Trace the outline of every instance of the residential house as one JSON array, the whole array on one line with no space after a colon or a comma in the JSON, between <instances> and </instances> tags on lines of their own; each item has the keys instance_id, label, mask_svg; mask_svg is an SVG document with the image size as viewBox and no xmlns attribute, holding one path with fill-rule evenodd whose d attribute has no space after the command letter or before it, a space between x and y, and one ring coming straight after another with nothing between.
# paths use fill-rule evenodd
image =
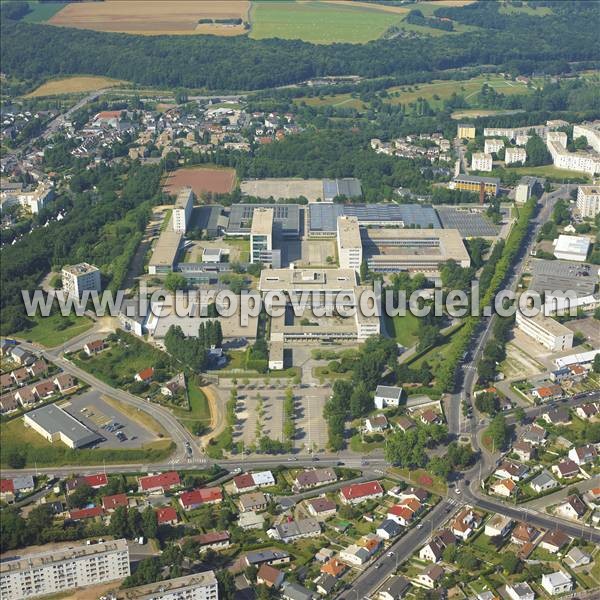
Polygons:
<instances>
[{"instance_id":1,"label":"residential house","mask_svg":"<svg viewBox=\"0 0 600 600\"><path fill-rule=\"evenodd\" d=\"M591 444L587 444L581 447L573 448L569 451L568 456L574 463L580 466L593 462L597 458L598 454L595 446Z\"/></svg>"},{"instance_id":2,"label":"residential house","mask_svg":"<svg viewBox=\"0 0 600 600\"><path fill-rule=\"evenodd\" d=\"M452 523L451 530L456 537L466 541L468 538L481 523L481 516L474 512L472 508L466 507L461 510Z\"/></svg>"},{"instance_id":3,"label":"residential house","mask_svg":"<svg viewBox=\"0 0 600 600\"><path fill-rule=\"evenodd\" d=\"M560 385L554 384L550 384L552 385L538 387L531 392L532 396L537 399L543 402L548 402L561 399L563 396L563 391Z\"/></svg>"},{"instance_id":4,"label":"residential house","mask_svg":"<svg viewBox=\"0 0 600 600\"><path fill-rule=\"evenodd\" d=\"M6 394L0 398L0 414L7 414L13 412L19 408L19 403L14 392L9 394Z\"/></svg>"},{"instance_id":5,"label":"residential house","mask_svg":"<svg viewBox=\"0 0 600 600\"><path fill-rule=\"evenodd\" d=\"M180 479L178 473L173 471L141 477L138 479L140 492L153 493L157 492L162 493L169 491L172 489L181 485Z\"/></svg>"},{"instance_id":6,"label":"residential house","mask_svg":"<svg viewBox=\"0 0 600 600\"><path fill-rule=\"evenodd\" d=\"M551 595L559 595L571 591L573 588L572 578L563 571L558 571L556 572L542 575L541 586Z\"/></svg>"},{"instance_id":7,"label":"residential house","mask_svg":"<svg viewBox=\"0 0 600 600\"><path fill-rule=\"evenodd\" d=\"M62 394L73 389L76 387L76 380L71 375L66 373L61 373L52 380L54 384Z\"/></svg>"},{"instance_id":8,"label":"residential house","mask_svg":"<svg viewBox=\"0 0 600 600\"><path fill-rule=\"evenodd\" d=\"M337 507L336 503L324 497L318 498L307 500L306 503L308 511L312 516L322 518L327 518L335 515L337 511Z\"/></svg>"},{"instance_id":9,"label":"residential house","mask_svg":"<svg viewBox=\"0 0 600 600\"><path fill-rule=\"evenodd\" d=\"M266 510L268 503L267 497L261 492L252 492L250 493L242 494L239 498L238 502L241 512L258 511Z\"/></svg>"},{"instance_id":10,"label":"residential house","mask_svg":"<svg viewBox=\"0 0 600 600\"><path fill-rule=\"evenodd\" d=\"M403 392L401 387L378 385L375 392L374 399L375 406L380 410L387 407L399 407Z\"/></svg>"},{"instance_id":11,"label":"residential house","mask_svg":"<svg viewBox=\"0 0 600 600\"><path fill-rule=\"evenodd\" d=\"M91 475L83 475L83 481L93 489L97 490L100 489L108 484L108 479L106 473L99 473Z\"/></svg>"},{"instance_id":12,"label":"residential house","mask_svg":"<svg viewBox=\"0 0 600 600\"><path fill-rule=\"evenodd\" d=\"M531 460L533 456L534 452L534 447L528 442L522 441L513 443L512 452L518 456L519 460L526 462Z\"/></svg>"},{"instance_id":13,"label":"residential house","mask_svg":"<svg viewBox=\"0 0 600 600\"><path fill-rule=\"evenodd\" d=\"M379 592L378 598L381 600L401 600L406 597L406 595L411 586L409 581L404 576L391 576L386 582Z\"/></svg>"},{"instance_id":14,"label":"residential house","mask_svg":"<svg viewBox=\"0 0 600 600\"><path fill-rule=\"evenodd\" d=\"M529 472L529 468L523 464L508 460L504 460L494 472L495 477L502 479L510 479L517 482L525 478Z\"/></svg>"},{"instance_id":15,"label":"residential house","mask_svg":"<svg viewBox=\"0 0 600 600\"><path fill-rule=\"evenodd\" d=\"M305 519L301 519L294 521L285 521L275 526L267 533L273 538L278 539L286 543L290 543L299 539L318 536L321 532L320 524L314 518L310 517Z\"/></svg>"},{"instance_id":16,"label":"residential house","mask_svg":"<svg viewBox=\"0 0 600 600\"><path fill-rule=\"evenodd\" d=\"M437 532L425 546L419 551L419 559L436 563L441 560L445 548L456 543L456 538L450 529L445 529Z\"/></svg>"},{"instance_id":17,"label":"residential house","mask_svg":"<svg viewBox=\"0 0 600 600\"><path fill-rule=\"evenodd\" d=\"M340 552L340 559L344 561L349 564L356 566L360 566L367 562L371 555L369 551L365 548L356 544L352 544Z\"/></svg>"},{"instance_id":18,"label":"residential house","mask_svg":"<svg viewBox=\"0 0 600 600\"><path fill-rule=\"evenodd\" d=\"M337 481L337 476L335 472L332 468L325 468L321 469L313 469L301 471L298 473L294 481L294 487L297 489L307 489L321 485L333 483Z\"/></svg>"},{"instance_id":19,"label":"residential house","mask_svg":"<svg viewBox=\"0 0 600 600\"><path fill-rule=\"evenodd\" d=\"M570 459L566 459L561 461L556 465L552 465L552 470L559 478L564 479L570 479L578 476L580 474L578 465Z\"/></svg>"},{"instance_id":20,"label":"residential house","mask_svg":"<svg viewBox=\"0 0 600 600\"><path fill-rule=\"evenodd\" d=\"M405 505L398 504L389 508L386 517L386 519L392 520L396 521L399 525L406 527L411 523L414 516L414 512L409 507Z\"/></svg>"},{"instance_id":21,"label":"residential house","mask_svg":"<svg viewBox=\"0 0 600 600\"><path fill-rule=\"evenodd\" d=\"M513 525L512 519L500 514L496 514L489 519L485 525L484 532L485 535L491 537L505 537L510 531Z\"/></svg>"},{"instance_id":22,"label":"residential house","mask_svg":"<svg viewBox=\"0 0 600 600\"><path fill-rule=\"evenodd\" d=\"M218 550L228 548L230 544L230 535L228 531L216 531L214 532L209 532L193 536L192 539L200 546L199 551L204 551L209 549Z\"/></svg>"},{"instance_id":23,"label":"residential house","mask_svg":"<svg viewBox=\"0 0 600 600\"><path fill-rule=\"evenodd\" d=\"M102 499L102 506L105 511L110 512L114 510L119 507L128 508L128 499L127 495L123 493L113 495L105 496Z\"/></svg>"},{"instance_id":24,"label":"residential house","mask_svg":"<svg viewBox=\"0 0 600 600\"><path fill-rule=\"evenodd\" d=\"M325 597L330 597L337 583L335 578L327 574L321 574L314 581L316 588L318 593Z\"/></svg>"},{"instance_id":25,"label":"residential house","mask_svg":"<svg viewBox=\"0 0 600 600\"><path fill-rule=\"evenodd\" d=\"M148 367L135 374L134 379L138 382L145 383L149 383L152 381L154 374L154 367Z\"/></svg>"},{"instance_id":26,"label":"residential house","mask_svg":"<svg viewBox=\"0 0 600 600\"><path fill-rule=\"evenodd\" d=\"M540 532L532 526L525 524L527 523L519 522L515 527L511 535L511 542L517 545L523 546L523 545L531 543L537 538Z\"/></svg>"},{"instance_id":27,"label":"residential house","mask_svg":"<svg viewBox=\"0 0 600 600\"><path fill-rule=\"evenodd\" d=\"M567 497L564 502L558 505L555 510L555 514L564 518L574 520L578 520L582 518L587 509L584 503L577 495L574 494Z\"/></svg>"},{"instance_id":28,"label":"residential house","mask_svg":"<svg viewBox=\"0 0 600 600\"><path fill-rule=\"evenodd\" d=\"M103 339L99 339L86 343L83 347L84 352L87 356L91 356L96 354L102 351L105 347L105 343Z\"/></svg>"},{"instance_id":29,"label":"residential house","mask_svg":"<svg viewBox=\"0 0 600 600\"><path fill-rule=\"evenodd\" d=\"M547 491L553 489L558 486L557 481L552 477L548 471L544 469L544 470L531 480L529 484L532 489L537 493L542 493Z\"/></svg>"},{"instance_id":30,"label":"residential house","mask_svg":"<svg viewBox=\"0 0 600 600\"><path fill-rule=\"evenodd\" d=\"M544 428L538 425L532 425L521 437L522 441L530 443L533 446L539 446L545 444L547 432Z\"/></svg>"},{"instance_id":31,"label":"residential house","mask_svg":"<svg viewBox=\"0 0 600 600\"><path fill-rule=\"evenodd\" d=\"M431 409L427 409L420 415L420 419L422 423L428 425L437 424L441 424L443 421L441 414L436 412Z\"/></svg>"},{"instance_id":32,"label":"residential house","mask_svg":"<svg viewBox=\"0 0 600 600\"><path fill-rule=\"evenodd\" d=\"M44 380L33 384L32 389L35 396L40 400L44 400L49 398L54 395L55 391L55 387L51 380Z\"/></svg>"},{"instance_id":33,"label":"residential house","mask_svg":"<svg viewBox=\"0 0 600 600\"><path fill-rule=\"evenodd\" d=\"M19 346L13 346L10 351L10 355L13 361L20 365L28 365L33 363L37 359L34 355L27 350Z\"/></svg>"},{"instance_id":34,"label":"residential house","mask_svg":"<svg viewBox=\"0 0 600 600\"><path fill-rule=\"evenodd\" d=\"M48 365L44 359L40 358L30 365L25 367L32 378L40 377L46 374L48 370Z\"/></svg>"},{"instance_id":35,"label":"residential house","mask_svg":"<svg viewBox=\"0 0 600 600\"><path fill-rule=\"evenodd\" d=\"M244 474L234 477L233 482L234 490L238 493L240 493L252 491L260 487L266 487L275 485L275 479L270 471L263 471L254 473Z\"/></svg>"},{"instance_id":36,"label":"residential house","mask_svg":"<svg viewBox=\"0 0 600 600\"><path fill-rule=\"evenodd\" d=\"M20 386L25 384L31 377L29 372L26 367L22 367L11 371L10 375L16 385Z\"/></svg>"},{"instance_id":37,"label":"residential house","mask_svg":"<svg viewBox=\"0 0 600 600\"><path fill-rule=\"evenodd\" d=\"M584 420L590 420L596 417L600 411L600 406L596 403L590 403L578 406L575 410L577 416Z\"/></svg>"},{"instance_id":38,"label":"residential house","mask_svg":"<svg viewBox=\"0 0 600 600\"><path fill-rule=\"evenodd\" d=\"M574 547L565 555L565 560L571 568L576 568L590 564L592 559L590 555L586 552L582 550L578 547Z\"/></svg>"},{"instance_id":39,"label":"residential house","mask_svg":"<svg viewBox=\"0 0 600 600\"><path fill-rule=\"evenodd\" d=\"M12 478L14 490L16 494L27 494L34 491L35 487L34 477L30 475L20 475Z\"/></svg>"},{"instance_id":40,"label":"residential house","mask_svg":"<svg viewBox=\"0 0 600 600\"><path fill-rule=\"evenodd\" d=\"M160 507L156 509L156 512L158 525L176 525L179 521L177 512L174 508L170 506Z\"/></svg>"},{"instance_id":41,"label":"residential house","mask_svg":"<svg viewBox=\"0 0 600 600\"><path fill-rule=\"evenodd\" d=\"M583 495L583 499L587 506L593 509L600 508L600 487L596 487L589 490Z\"/></svg>"},{"instance_id":42,"label":"residential house","mask_svg":"<svg viewBox=\"0 0 600 600\"><path fill-rule=\"evenodd\" d=\"M542 414L542 417L546 422L555 426L562 425L568 425L571 423L571 419L568 408L564 407L558 407L553 409Z\"/></svg>"},{"instance_id":43,"label":"residential house","mask_svg":"<svg viewBox=\"0 0 600 600\"><path fill-rule=\"evenodd\" d=\"M511 600L535 600L535 594L529 584L525 582L520 583L510 584L505 585L505 589L507 594Z\"/></svg>"},{"instance_id":44,"label":"residential house","mask_svg":"<svg viewBox=\"0 0 600 600\"><path fill-rule=\"evenodd\" d=\"M18 389L15 393L15 397L20 403L24 407L33 405L37 401L37 397L34 392L33 386L29 386Z\"/></svg>"},{"instance_id":45,"label":"residential house","mask_svg":"<svg viewBox=\"0 0 600 600\"><path fill-rule=\"evenodd\" d=\"M241 562L246 566L258 566L263 564L274 565L290 563L290 555L288 552L281 550L277 550L263 549L249 552L244 556L242 557Z\"/></svg>"},{"instance_id":46,"label":"residential house","mask_svg":"<svg viewBox=\"0 0 600 600\"><path fill-rule=\"evenodd\" d=\"M338 558L332 557L320 568L321 573L328 574L336 579L340 577L347 569L347 565L339 560Z\"/></svg>"},{"instance_id":47,"label":"residential house","mask_svg":"<svg viewBox=\"0 0 600 600\"><path fill-rule=\"evenodd\" d=\"M287 582L287 581L283 583L281 591L281 598L284 600L315 600L317 596L312 592L307 589L303 586L299 584L292 582Z\"/></svg>"},{"instance_id":48,"label":"residential house","mask_svg":"<svg viewBox=\"0 0 600 600\"><path fill-rule=\"evenodd\" d=\"M416 426L413 420L405 416L401 416L396 420L396 424L401 431L405 433Z\"/></svg>"},{"instance_id":49,"label":"residential house","mask_svg":"<svg viewBox=\"0 0 600 600\"><path fill-rule=\"evenodd\" d=\"M184 509L185 510L193 510L205 504L216 504L222 502L223 497L221 489L218 487L214 487L210 488L204 488L183 492L179 498L179 502Z\"/></svg>"},{"instance_id":50,"label":"residential house","mask_svg":"<svg viewBox=\"0 0 600 600\"><path fill-rule=\"evenodd\" d=\"M256 583L260 585L264 585L270 588L278 589L284 581L284 575L282 572L268 564L262 564L257 573Z\"/></svg>"},{"instance_id":51,"label":"residential house","mask_svg":"<svg viewBox=\"0 0 600 600\"><path fill-rule=\"evenodd\" d=\"M368 482L356 484L343 487L340 491L340 499L345 504L357 504L370 499L381 498L383 495L383 489L378 481L372 481Z\"/></svg>"},{"instance_id":52,"label":"residential house","mask_svg":"<svg viewBox=\"0 0 600 600\"><path fill-rule=\"evenodd\" d=\"M394 538L398 536L401 532L401 528L399 523L392 519L386 519L377 527L376 533L379 537L385 540L389 540Z\"/></svg>"},{"instance_id":53,"label":"residential house","mask_svg":"<svg viewBox=\"0 0 600 600\"><path fill-rule=\"evenodd\" d=\"M1 374L0 375L0 390L4 391L5 390L12 387L14 383L13 379L10 373L3 373Z\"/></svg>"},{"instance_id":54,"label":"residential house","mask_svg":"<svg viewBox=\"0 0 600 600\"><path fill-rule=\"evenodd\" d=\"M417 580L419 584L430 589L432 589L437 586L445 574L444 569L440 566L436 564L432 564L427 567L424 571L417 576Z\"/></svg>"},{"instance_id":55,"label":"residential house","mask_svg":"<svg viewBox=\"0 0 600 600\"><path fill-rule=\"evenodd\" d=\"M398 493L398 498L401 500L406 500L410 499L415 500L422 504L428 499L429 493L424 489L410 486L403 490Z\"/></svg>"},{"instance_id":56,"label":"residential house","mask_svg":"<svg viewBox=\"0 0 600 600\"><path fill-rule=\"evenodd\" d=\"M517 485L512 479L508 478L497 481L490 486L490 490L493 494L508 498L512 496L518 490Z\"/></svg>"},{"instance_id":57,"label":"residential house","mask_svg":"<svg viewBox=\"0 0 600 600\"><path fill-rule=\"evenodd\" d=\"M378 416L367 418L365 421L365 428L367 432L372 433L380 433L386 430L388 426L387 418L383 415L376 415Z\"/></svg>"},{"instance_id":58,"label":"residential house","mask_svg":"<svg viewBox=\"0 0 600 600\"><path fill-rule=\"evenodd\" d=\"M565 533L559 530L549 530L541 537L539 544L540 547L554 554L558 553L563 547L569 543L570 539Z\"/></svg>"},{"instance_id":59,"label":"residential house","mask_svg":"<svg viewBox=\"0 0 600 600\"><path fill-rule=\"evenodd\" d=\"M69 518L74 521L83 520L92 518L96 518L104 514L104 510L100 505L92 507L74 510L69 512Z\"/></svg>"}]
</instances>

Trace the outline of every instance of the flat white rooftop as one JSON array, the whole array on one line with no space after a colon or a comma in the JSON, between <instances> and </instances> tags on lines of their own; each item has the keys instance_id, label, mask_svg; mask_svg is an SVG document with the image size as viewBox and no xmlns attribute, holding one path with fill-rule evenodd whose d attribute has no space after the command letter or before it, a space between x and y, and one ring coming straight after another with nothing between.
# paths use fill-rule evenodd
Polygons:
<instances>
[{"instance_id":1,"label":"flat white rooftop","mask_svg":"<svg viewBox=\"0 0 600 600\"><path fill-rule=\"evenodd\" d=\"M590 245L590 241L588 238L579 236L573 236L561 234L557 239L553 241L554 252L579 255L585 259L587 255Z\"/></svg>"}]
</instances>

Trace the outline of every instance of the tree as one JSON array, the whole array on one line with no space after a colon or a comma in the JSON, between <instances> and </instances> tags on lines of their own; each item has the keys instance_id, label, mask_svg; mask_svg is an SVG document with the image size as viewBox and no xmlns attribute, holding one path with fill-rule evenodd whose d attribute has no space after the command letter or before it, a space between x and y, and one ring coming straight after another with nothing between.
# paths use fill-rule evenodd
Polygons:
<instances>
[{"instance_id":1,"label":"tree","mask_svg":"<svg viewBox=\"0 0 600 600\"><path fill-rule=\"evenodd\" d=\"M125 538L129 537L128 512L127 508L120 506L114 510L111 516L110 525L110 530L113 535L118 538Z\"/></svg>"},{"instance_id":2,"label":"tree","mask_svg":"<svg viewBox=\"0 0 600 600\"><path fill-rule=\"evenodd\" d=\"M483 392L478 394L475 400L475 406L480 412L484 412L490 415L494 415L498 412L499 408L499 401L496 395L492 392Z\"/></svg>"},{"instance_id":3,"label":"tree","mask_svg":"<svg viewBox=\"0 0 600 600\"><path fill-rule=\"evenodd\" d=\"M600 353L596 354L593 360L592 366L594 374L595 373L600 373Z\"/></svg>"},{"instance_id":4,"label":"tree","mask_svg":"<svg viewBox=\"0 0 600 600\"><path fill-rule=\"evenodd\" d=\"M177 291L183 291L187 289L187 282L186 278L182 275L178 273L173 272L169 272L165 278L164 287L169 291L173 293Z\"/></svg>"},{"instance_id":5,"label":"tree","mask_svg":"<svg viewBox=\"0 0 600 600\"><path fill-rule=\"evenodd\" d=\"M157 537L158 529L158 523L157 516L156 512L152 506L147 506L142 513L141 522L141 528L143 533L146 538L151 539Z\"/></svg>"},{"instance_id":6,"label":"tree","mask_svg":"<svg viewBox=\"0 0 600 600\"><path fill-rule=\"evenodd\" d=\"M552 159L550 154L547 149L545 144L541 137L534 133L530 134L530 135L526 145L527 160L526 162L527 166L538 166L548 164L550 164Z\"/></svg>"},{"instance_id":7,"label":"tree","mask_svg":"<svg viewBox=\"0 0 600 600\"><path fill-rule=\"evenodd\" d=\"M368 265L366 260L363 260L360 266L360 269L359 274L361 283L364 283L368 278L369 272Z\"/></svg>"},{"instance_id":8,"label":"tree","mask_svg":"<svg viewBox=\"0 0 600 600\"><path fill-rule=\"evenodd\" d=\"M14 469L21 469L25 467L26 463L26 458L25 454L17 450L13 450L8 454L7 458L7 462L10 467Z\"/></svg>"},{"instance_id":9,"label":"tree","mask_svg":"<svg viewBox=\"0 0 600 600\"><path fill-rule=\"evenodd\" d=\"M69 505L73 507L80 508L84 507L91 502L94 493L92 488L86 483L81 483L83 484L77 486L75 490L68 496Z\"/></svg>"},{"instance_id":10,"label":"tree","mask_svg":"<svg viewBox=\"0 0 600 600\"><path fill-rule=\"evenodd\" d=\"M507 425L505 417L501 414L497 414L492 420L487 430L487 432L493 444L496 451L504 449L508 442L510 437L510 427Z\"/></svg>"},{"instance_id":11,"label":"tree","mask_svg":"<svg viewBox=\"0 0 600 600\"><path fill-rule=\"evenodd\" d=\"M506 552L501 554L501 562L504 570L509 574L513 574L521 570L522 566L520 559L514 554Z\"/></svg>"},{"instance_id":12,"label":"tree","mask_svg":"<svg viewBox=\"0 0 600 600\"><path fill-rule=\"evenodd\" d=\"M219 598L222 600L235 600L236 594L236 587L235 582L233 576L229 570L225 569L218 571L216 575L218 583Z\"/></svg>"}]
</instances>

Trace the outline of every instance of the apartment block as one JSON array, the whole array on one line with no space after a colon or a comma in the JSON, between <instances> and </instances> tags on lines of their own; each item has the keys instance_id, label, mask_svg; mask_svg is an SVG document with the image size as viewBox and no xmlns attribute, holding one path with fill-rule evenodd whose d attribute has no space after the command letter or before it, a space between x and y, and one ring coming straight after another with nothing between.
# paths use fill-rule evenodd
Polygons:
<instances>
[{"instance_id":1,"label":"apartment block","mask_svg":"<svg viewBox=\"0 0 600 600\"><path fill-rule=\"evenodd\" d=\"M600 153L600 121L596 121L592 123L575 124L573 127L573 138L574 140L580 137L586 138L588 145L592 147L596 152Z\"/></svg>"},{"instance_id":2,"label":"apartment block","mask_svg":"<svg viewBox=\"0 0 600 600\"><path fill-rule=\"evenodd\" d=\"M600 186L588 185L584 186L579 186L577 197L577 209L582 217L594 218L600 211Z\"/></svg>"},{"instance_id":3,"label":"apartment block","mask_svg":"<svg viewBox=\"0 0 600 600\"><path fill-rule=\"evenodd\" d=\"M459 124L457 130L457 137L464 139L474 139L476 136L476 129L474 125L468 124Z\"/></svg>"},{"instance_id":4,"label":"apartment block","mask_svg":"<svg viewBox=\"0 0 600 600\"><path fill-rule=\"evenodd\" d=\"M218 583L213 571L206 571L181 577L156 582L137 587L121 590L108 598L112 600L219 600Z\"/></svg>"},{"instance_id":5,"label":"apartment block","mask_svg":"<svg viewBox=\"0 0 600 600\"><path fill-rule=\"evenodd\" d=\"M87 290L101 292L101 279L100 270L96 267L87 263L79 263L79 264L68 266L64 266L62 270L62 283L63 289L66 294L81 297L83 291Z\"/></svg>"},{"instance_id":6,"label":"apartment block","mask_svg":"<svg viewBox=\"0 0 600 600\"><path fill-rule=\"evenodd\" d=\"M474 153L472 156L471 169L476 171L480 171L491 172L493 162L491 154L483 152L485 153Z\"/></svg>"},{"instance_id":7,"label":"apartment block","mask_svg":"<svg viewBox=\"0 0 600 600\"><path fill-rule=\"evenodd\" d=\"M179 192L176 199L175 206L173 209L172 214L171 224L175 232L185 234L187 229L190 217L192 213L194 198L192 188L188 187L184 187Z\"/></svg>"},{"instance_id":8,"label":"apartment block","mask_svg":"<svg viewBox=\"0 0 600 600\"><path fill-rule=\"evenodd\" d=\"M573 333L570 329L553 319L545 316L541 312L533 317L527 317L517 310L516 317L516 323L517 327L534 340L550 350L556 352L566 350L573 347Z\"/></svg>"},{"instance_id":9,"label":"apartment block","mask_svg":"<svg viewBox=\"0 0 600 600\"><path fill-rule=\"evenodd\" d=\"M505 164L507 165L517 163L525 163L527 156L526 150L523 148L507 148L505 151Z\"/></svg>"},{"instance_id":10,"label":"apartment block","mask_svg":"<svg viewBox=\"0 0 600 600\"><path fill-rule=\"evenodd\" d=\"M125 538L101 543L54 549L48 552L26 555L0 563L0 596L5 600L18 600L62 592L73 589L122 579L130 575L129 551Z\"/></svg>"},{"instance_id":11,"label":"apartment block","mask_svg":"<svg viewBox=\"0 0 600 600\"><path fill-rule=\"evenodd\" d=\"M337 222L337 243L340 268L359 270L363 259L361 235L357 217L343 216L339 216Z\"/></svg>"},{"instance_id":12,"label":"apartment block","mask_svg":"<svg viewBox=\"0 0 600 600\"><path fill-rule=\"evenodd\" d=\"M497 153L505 146L503 139L494 138L490 138L485 140L484 145L484 153L488 154Z\"/></svg>"}]
</instances>

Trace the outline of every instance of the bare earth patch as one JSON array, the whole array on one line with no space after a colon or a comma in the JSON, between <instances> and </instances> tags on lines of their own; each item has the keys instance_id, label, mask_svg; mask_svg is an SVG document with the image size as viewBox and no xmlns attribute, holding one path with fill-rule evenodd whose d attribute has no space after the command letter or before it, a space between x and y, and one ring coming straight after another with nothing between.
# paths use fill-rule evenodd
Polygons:
<instances>
[{"instance_id":1,"label":"bare earth patch","mask_svg":"<svg viewBox=\"0 0 600 600\"><path fill-rule=\"evenodd\" d=\"M164 183L163 190L170 195L176 195L180 188L188 186L192 188L195 194L198 198L204 193L227 193L233 191L235 180L235 169L225 169L213 168L196 167L194 168L179 169L168 174Z\"/></svg>"}]
</instances>

